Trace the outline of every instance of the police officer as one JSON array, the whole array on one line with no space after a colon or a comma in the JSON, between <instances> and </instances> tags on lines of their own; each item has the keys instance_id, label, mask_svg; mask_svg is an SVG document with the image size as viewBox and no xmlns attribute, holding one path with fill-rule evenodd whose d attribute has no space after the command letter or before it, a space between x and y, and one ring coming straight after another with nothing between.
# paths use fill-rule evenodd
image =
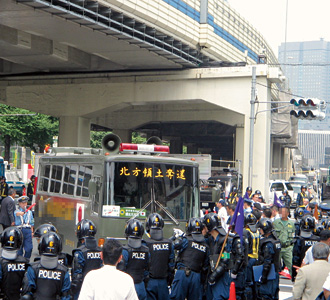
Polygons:
<instances>
[{"instance_id":1,"label":"police officer","mask_svg":"<svg viewBox=\"0 0 330 300\"><path fill-rule=\"evenodd\" d=\"M301 191L297 196L297 201L296 199L297 206L300 206L304 204L304 199L308 199L308 196L306 190L307 192L307 187L306 185L302 185L301 187Z\"/></svg>"},{"instance_id":2,"label":"police officer","mask_svg":"<svg viewBox=\"0 0 330 300\"><path fill-rule=\"evenodd\" d=\"M58 255L62 249L62 243L60 238L55 232L49 232L41 236L40 246L38 246L41 257L40 261L32 263L28 268L25 276L23 289L24 293L23 299L34 299L41 300L45 299L54 300L58 299L65 300L71 299L69 292L71 283L70 280L70 276L68 270L65 266L58 264Z\"/></svg>"},{"instance_id":3,"label":"police officer","mask_svg":"<svg viewBox=\"0 0 330 300\"><path fill-rule=\"evenodd\" d=\"M324 229L330 229L328 228L330 224L330 220L326 219L328 218L323 218L319 221L319 225L322 225Z\"/></svg>"},{"instance_id":4,"label":"police officer","mask_svg":"<svg viewBox=\"0 0 330 300\"><path fill-rule=\"evenodd\" d=\"M39 243L42 235L49 232L53 232L58 233L57 229L56 228L53 224L49 223L46 223L39 226L35 229L33 237L34 236L37 240L38 245ZM58 263L63 265L67 267L71 266L72 260L72 256L67 253L65 253L61 252L58 256ZM34 259L34 261L36 261L40 260L40 256L36 256Z\"/></svg>"},{"instance_id":5,"label":"police officer","mask_svg":"<svg viewBox=\"0 0 330 300\"><path fill-rule=\"evenodd\" d=\"M260 278L256 278L257 288L257 299L279 299L279 276L278 272L280 271L280 258L281 244L280 242L273 233L273 226L271 220L267 218L263 218L259 221L258 225L261 236L260 243L258 261L258 265L263 265L262 272ZM269 278L270 272L271 272L272 264L274 265L274 279Z\"/></svg>"},{"instance_id":6,"label":"police officer","mask_svg":"<svg viewBox=\"0 0 330 300\"><path fill-rule=\"evenodd\" d=\"M176 266L177 264L177 271L174 278L170 297L171 299L182 300L186 299L193 300L198 300L202 298L202 286L206 277L208 266L208 249L202 232L204 226L201 219L197 218L190 218L186 225L186 236L182 236L174 241L174 248L179 251Z\"/></svg>"},{"instance_id":7,"label":"police officer","mask_svg":"<svg viewBox=\"0 0 330 300\"><path fill-rule=\"evenodd\" d=\"M150 256L149 269L149 279L146 290L147 292L147 299L162 300L169 300L168 284L170 286L174 277L174 268L175 264L174 261L175 257L173 245L171 240L163 238L163 233L164 221L161 215L154 213L149 215L146 221L146 230L150 237L144 240L149 249Z\"/></svg>"},{"instance_id":8,"label":"police officer","mask_svg":"<svg viewBox=\"0 0 330 300\"><path fill-rule=\"evenodd\" d=\"M282 217L274 221L273 224L276 234L281 244L281 248L280 257L288 269L291 276L292 272L292 262L293 244L295 233L295 225L293 221L288 218L289 214L289 207L284 206L286 207L282 207Z\"/></svg>"},{"instance_id":9,"label":"police officer","mask_svg":"<svg viewBox=\"0 0 330 300\"><path fill-rule=\"evenodd\" d=\"M304 215L304 208L302 207L297 207L294 213L295 223L294 222L295 226L295 237L299 237L300 235L300 222Z\"/></svg>"},{"instance_id":10,"label":"police officer","mask_svg":"<svg viewBox=\"0 0 330 300\"><path fill-rule=\"evenodd\" d=\"M235 231L234 233L230 233L232 241L230 257L230 274L232 279L235 284L236 292L236 299L239 300L245 299L245 295L246 273L246 269L248 261L248 242L246 237L241 238Z\"/></svg>"},{"instance_id":11,"label":"police officer","mask_svg":"<svg viewBox=\"0 0 330 300\"><path fill-rule=\"evenodd\" d=\"M238 195L237 193L238 191L236 186L234 186L233 185L232 190L228 197L228 204L237 204L237 199Z\"/></svg>"},{"instance_id":12,"label":"police officer","mask_svg":"<svg viewBox=\"0 0 330 300\"><path fill-rule=\"evenodd\" d=\"M262 194L260 190L259 190L257 190L253 193L258 195L261 196Z\"/></svg>"},{"instance_id":13,"label":"police officer","mask_svg":"<svg viewBox=\"0 0 330 300\"><path fill-rule=\"evenodd\" d=\"M252 211L252 207L253 201L252 199L248 199L244 198L244 202L243 206L244 210L244 213L251 213Z\"/></svg>"},{"instance_id":14,"label":"police officer","mask_svg":"<svg viewBox=\"0 0 330 300\"><path fill-rule=\"evenodd\" d=\"M32 203L34 190L35 182L35 180L36 176L34 175L33 174L30 178L31 181L30 182L28 185L27 190L27 195L29 198L29 202L28 204L30 205Z\"/></svg>"},{"instance_id":15,"label":"police officer","mask_svg":"<svg viewBox=\"0 0 330 300\"><path fill-rule=\"evenodd\" d=\"M1 205L1 200L7 197L8 195L8 190L9 188L7 183L6 182L6 177L4 176L0 176L0 203Z\"/></svg>"},{"instance_id":16,"label":"police officer","mask_svg":"<svg viewBox=\"0 0 330 300\"><path fill-rule=\"evenodd\" d=\"M0 259L0 282L1 292L5 295L4 299L16 300L20 299L20 290L24 276L27 266L28 260L18 254L19 249L21 249L23 241L23 235L20 229L13 227L9 227L4 230L1 236L2 251Z\"/></svg>"},{"instance_id":17,"label":"police officer","mask_svg":"<svg viewBox=\"0 0 330 300\"><path fill-rule=\"evenodd\" d=\"M49 223L44 223L46 224L42 224L36 228L34 232L34 237L37 239L38 245L40 241L42 235L47 233L49 232L53 232L57 233L57 229L56 228L53 224Z\"/></svg>"},{"instance_id":18,"label":"police officer","mask_svg":"<svg viewBox=\"0 0 330 300\"><path fill-rule=\"evenodd\" d=\"M286 206L290 208L291 206L292 199L288 192L288 190L284 190L282 193L284 198L283 203Z\"/></svg>"},{"instance_id":19,"label":"police officer","mask_svg":"<svg viewBox=\"0 0 330 300\"><path fill-rule=\"evenodd\" d=\"M146 289L145 284L147 284L149 277L148 271L149 257L149 248L142 244L142 237L144 232L144 228L142 224L139 220L135 219L131 219L126 226L125 230L125 234L127 239L127 245L123 247L123 261L118 268L132 276L134 283L137 295L140 300L146 300L147 298Z\"/></svg>"},{"instance_id":20,"label":"police officer","mask_svg":"<svg viewBox=\"0 0 330 300\"><path fill-rule=\"evenodd\" d=\"M72 271L72 294L74 295L74 299L78 298L83 280L85 276L88 272L92 270L99 269L103 264L101 257L101 249L98 245L95 236L97 229L95 225L91 220L87 219L82 219L77 225L76 229L76 233L77 237L82 243L82 245L76 249L73 250L72 254L73 258Z\"/></svg>"},{"instance_id":21,"label":"police officer","mask_svg":"<svg viewBox=\"0 0 330 300\"><path fill-rule=\"evenodd\" d=\"M321 209L322 219L327 219L329 218L330 208L329 206L323 203L318 207Z\"/></svg>"},{"instance_id":22,"label":"police officer","mask_svg":"<svg viewBox=\"0 0 330 300\"><path fill-rule=\"evenodd\" d=\"M207 243L209 247L210 255L210 266L208 279L207 294L207 299L228 299L229 295L230 275L228 271L229 270L231 243L230 239L226 241L226 234L225 230L221 226L221 222L218 215L212 213L204 216L204 223L210 236L207 239ZM220 259L218 266L217 265L218 258L220 253L223 246L224 246L224 250Z\"/></svg>"},{"instance_id":23,"label":"police officer","mask_svg":"<svg viewBox=\"0 0 330 300\"><path fill-rule=\"evenodd\" d=\"M27 203L29 199L27 196L23 196L18 198L19 207L14 212L15 220L15 224L17 227L18 225L21 230L23 234L24 239L23 240L23 246L19 251L19 255L23 255L23 249L24 247L24 257L28 259L29 260L31 256L33 247L32 238L33 231L34 225L34 218L31 210L27 210Z\"/></svg>"},{"instance_id":24,"label":"police officer","mask_svg":"<svg viewBox=\"0 0 330 300\"><path fill-rule=\"evenodd\" d=\"M252 213L245 213L244 216L244 226L243 235L247 241L248 246L248 262L246 271L246 275L245 294L246 300L251 300L256 298L256 291L253 278L253 266L255 265L258 258L260 235L256 225L257 221L256 216Z\"/></svg>"},{"instance_id":25,"label":"police officer","mask_svg":"<svg viewBox=\"0 0 330 300\"><path fill-rule=\"evenodd\" d=\"M252 187L250 186L249 185L246 189L246 194L250 200L252 197Z\"/></svg>"},{"instance_id":26,"label":"police officer","mask_svg":"<svg viewBox=\"0 0 330 300\"><path fill-rule=\"evenodd\" d=\"M320 237L322 231L325 229L323 225L321 224L316 224L314 231L314 233L315 235Z\"/></svg>"},{"instance_id":27,"label":"police officer","mask_svg":"<svg viewBox=\"0 0 330 300\"><path fill-rule=\"evenodd\" d=\"M314 235L313 232L315 228L315 220L312 215L304 215L300 222L300 236L297 237L293 246L292 279L293 281L295 278L297 273L296 268L301 266L305 254L309 247L313 245L321 239L318 236Z\"/></svg>"}]
</instances>

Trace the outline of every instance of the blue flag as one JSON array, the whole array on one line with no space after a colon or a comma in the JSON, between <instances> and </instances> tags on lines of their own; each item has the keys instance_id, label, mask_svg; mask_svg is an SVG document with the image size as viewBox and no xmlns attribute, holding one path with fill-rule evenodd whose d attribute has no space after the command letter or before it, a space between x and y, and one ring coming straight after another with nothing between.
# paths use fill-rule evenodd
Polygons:
<instances>
[{"instance_id":1,"label":"blue flag","mask_svg":"<svg viewBox=\"0 0 330 300\"><path fill-rule=\"evenodd\" d=\"M250 199L249 194L248 196L248 192L246 192L244 196L244 199Z\"/></svg>"},{"instance_id":2,"label":"blue flag","mask_svg":"<svg viewBox=\"0 0 330 300\"><path fill-rule=\"evenodd\" d=\"M279 200L275 191L274 192L274 205L278 207L279 208L285 207L284 206L284 204L280 201L282 200Z\"/></svg>"},{"instance_id":3,"label":"blue flag","mask_svg":"<svg viewBox=\"0 0 330 300\"><path fill-rule=\"evenodd\" d=\"M240 197L231 221L230 224L231 225L235 225L235 230L239 235L241 239L241 241L243 240L243 236L244 220L244 207L243 209L244 199L241 197Z\"/></svg>"}]
</instances>

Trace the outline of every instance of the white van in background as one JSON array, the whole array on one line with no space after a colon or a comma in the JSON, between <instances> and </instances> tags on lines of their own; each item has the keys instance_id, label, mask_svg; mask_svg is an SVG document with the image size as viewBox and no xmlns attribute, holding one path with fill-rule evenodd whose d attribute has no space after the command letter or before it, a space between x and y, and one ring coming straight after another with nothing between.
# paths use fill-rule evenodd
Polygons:
<instances>
[{"instance_id":1,"label":"white van in background","mask_svg":"<svg viewBox=\"0 0 330 300\"><path fill-rule=\"evenodd\" d=\"M290 182L285 180L270 180L269 185L269 202L267 203L272 204L274 201L274 191L275 191L278 198L284 194L281 193L285 190L288 190L288 193L292 199L291 205L295 205L294 195L293 188Z\"/></svg>"}]
</instances>

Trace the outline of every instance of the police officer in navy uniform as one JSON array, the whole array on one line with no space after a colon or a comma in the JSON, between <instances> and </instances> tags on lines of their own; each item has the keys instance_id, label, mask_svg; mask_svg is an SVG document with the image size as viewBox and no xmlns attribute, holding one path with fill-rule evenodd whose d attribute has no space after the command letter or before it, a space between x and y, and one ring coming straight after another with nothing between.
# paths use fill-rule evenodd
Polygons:
<instances>
[{"instance_id":1,"label":"police officer in navy uniform","mask_svg":"<svg viewBox=\"0 0 330 300\"><path fill-rule=\"evenodd\" d=\"M289 194L288 190L284 190L282 193L284 198L284 203L283 201L284 206L286 206L290 208L291 206L292 199L290 195Z\"/></svg>"},{"instance_id":2,"label":"police officer in navy uniform","mask_svg":"<svg viewBox=\"0 0 330 300\"><path fill-rule=\"evenodd\" d=\"M267 218L263 218L259 221L258 225L261 236L260 243L258 259L258 265L262 265L263 267L261 275L259 279L256 279L257 287L257 299L279 299L279 272L281 268L280 263L280 258L281 244L280 242L273 233L273 226L271 220ZM274 266L275 273L274 275L274 279L268 278L270 271L271 273L272 263Z\"/></svg>"},{"instance_id":3,"label":"police officer in navy uniform","mask_svg":"<svg viewBox=\"0 0 330 300\"><path fill-rule=\"evenodd\" d=\"M208 283L206 295L207 299L212 299L216 300L221 299L229 299L229 288L231 280L229 273L230 253L231 247L231 243L230 239L225 242L226 232L221 225L220 217L216 214L212 213L204 216L204 223L206 227L208 232L208 236L206 240L209 247L210 255L210 265L208 279ZM224 251L220 260L220 264L216 265L223 245L224 245Z\"/></svg>"},{"instance_id":4,"label":"police officer in navy uniform","mask_svg":"<svg viewBox=\"0 0 330 300\"><path fill-rule=\"evenodd\" d=\"M256 291L254 282L253 277L253 267L256 263L258 258L259 251L260 235L257 226L257 220L256 216L252 213L244 213L244 225L243 236L247 242L248 262L246 270L245 296L246 300L251 300L256 298Z\"/></svg>"},{"instance_id":5,"label":"police officer in navy uniform","mask_svg":"<svg viewBox=\"0 0 330 300\"><path fill-rule=\"evenodd\" d=\"M294 212L295 224L295 237L299 237L300 235L300 222L304 215L304 207L297 207Z\"/></svg>"},{"instance_id":6,"label":"police officer in navy uniform","mask_svg":"<svg viewBox=\"0 0 330 300\"><path fill-rule=\"evenodd\" d=\"M65 266L58 264L58 255L62 249L62 243L60 238L55 232L50 232L42 235L40 243L38 247L41 257L40 261L32 263L28 268L25 276L23 288L24 296L20 299L54 300L58 299L65 300L71 299L69 292L71 283L68 270Z\"/></svg>"},{"instance_id":7,"label":"police officer in navy uniform","mask_svg":"<svg viewBox=\"0 0 330 300\"><path fill-rule=\"evenodd\" d=\"M303 201L306 197L308 200L308 195L306 191L307 191L307 187L306 185L302 185L301 188L301 192L297 195L297 199L296 200L297 206L299 206L303 205Z\"/></svg>"},{"instance_id":8,"label":"police officer in navy uniform","mask_svg":"<svg viewBox=\"0 0 330 300\"><path fill-rule=\"evenodd\" d=\"M58 232L56 228L53 224L49 223L46 223L42 224L35 229L34 234L33 236L37 239L38 245L40 241L42 235L47 233L49 232L53 232L57 233Z\"/></svg>"},{"instance_id":9,"label":"police officer in navy uniform","mask_svg":"<svg viewBox=\"0 0 330 300\"><path fill-rule=\"evenodd\" d=\"M209 256L208 247L202 233L204 225L201 219L197 218L190 218L186 224L186 235L176 238L174 242L174 248L179 251L176 264L177 268L172 286L170 298L172 299L181 300L187 299L192 300L200 300L202 297L202 287L206 278L208 266L208 254Z\"/></svg>"},{"instance_id":10,"label":"police officer in navy uniform","mask_svg":"<svg viewBox=\"0 0 330 300\"><path fill-rule=\"evenodd\" d=\"M144 228L140 220L135 219L131 219L126 226L125 230L125 234L127 239L127 245L124 246L122 252L123 258L122 263L117 268L129 274L133 278L135 287L139 300L147 300L146 285L149 279L148 269L149 259L149 248L142 244L142 237L144 232Z\"/></svg>"},{"instance_id":11,"label":"police officer in navy uniform","mask_svg":"<svg viewBox=\"0 0 330 300\"><path fill-rule=\"evenodd\" d=\"M295 278L297 273L297 267L300 267L303 261L305 254L309 247L320 241L320 237L315 235L313 232L315 228L315 220L311 214L308 214L303 216L300 222L300 235L296 239L294 243L293 251L292 276L292 282Z\"/></svg>"},{"instance_id":12,"label":"police officer in navy uniform","mask_svg":"<svg viewBox=\"0 0 330 300\"><path fill-rule=\"evenodd\" d=\"M42 235L49 232L53 232L58 233L58 232L56 228L53 224L50 223L46 223L39 226L35 229L33 237L34 236L37 240L38 245L39 243ZM63 265L67 267L71 266L72 260L72 256L67 253L65 253L61 252L58 256L58 262ZM40 256L36 256L34 259L34 261L38 261L40 260Z\"/></svg>"},{"instance_id":13,"label":"police officer in navy uniform","mask_svg":"<svg viewBox=\"0 0 330 300\"><path fill-rule=\"evenodd\" d=\"M232 228L233 233L230 233L232 242L231 248L230 259L230 275L232 280L235 284L236 292L236 299L241 300L245 299L245 293L246 273L246 269L248 261L248 242L247 238L243 236L242 238L235 232L235 228Z\"/></svg>"},{"instance_id":14,"label":"police officer in navy uniform","mask_svg":"<svg viewBox=\"0 0 330 300\"><path fill-rule=\"evenodd\" d=\"M78 299L82 283L85 276L88 272L92 270L99 269L103 264L101 257L101 249L98 245L95 235L97 231L95 224L89 219L82 219L77 225L76 229L76 233L77 237L82 243L82 245L76 249L73 250L72 254L73 258L72 271L72 292L74 299Z\"/></svg>"},{"instance_id":15,"label":"police officer in navy uniform","mask_svg":"<svg viewBox=\"0 0 330 300\"><path fill-rule=\"evenodd\" d=\"M3 299L17 300L20 299L20 289L22 285L23 278L26 271L28 260L18 254L19 249L21 249L23 242L23 235L20 229L13 227L9 227L4 230L1 236L2 253L0 259L0 282L1 292L4 297Z\"/></svg>"},{"instance_id":16,"label":"police officer in navy uniform","mask_svg":"<svg viewBox=\"0 0 330 300\"><path fill-rule=\"evenodd\" d=\"M232 190L228 197L228 204L237 204L237 199L238 195L237 193L238 191L236 186L234 186L233 185Z\"/></svg>"},{"instance_id":17,"label":"police officer in navy uniform","mask_svg":"<svg viewBox=\"0 0 330 300\"><path fill-rule=\"evenodd\" d=\"M167 300L169 299L169 294L168 285L170 286L174 277L175 255L172 241L168 239L163 239L163 233L164 221L161 215L157 213L154 213L149 215L146 221L146 230L150 237L144 240L149 249L150 256L149 267L149 280L146 288L148 300L152 299Z\"/></svg>"},{"instance_id":18,"label":"police officer in navy uniform","mask_svg":"<svg viewBox=\"0 0 330 300\"><path fill-rule=\"evenodd\" d=\"M246 194L250 200L252 197L252 187L250 186L249 185L246 189Z\"/></svg>"}]
</instances>

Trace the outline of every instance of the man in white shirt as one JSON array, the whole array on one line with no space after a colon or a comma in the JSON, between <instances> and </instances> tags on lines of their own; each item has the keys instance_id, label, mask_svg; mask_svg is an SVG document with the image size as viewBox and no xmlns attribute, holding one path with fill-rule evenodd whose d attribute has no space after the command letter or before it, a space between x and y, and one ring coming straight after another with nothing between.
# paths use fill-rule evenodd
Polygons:
<instances>
[{"instance_id":1,"label":"man in white shirt","mask_svg":"<svg viewBox=\"0 0 330 300\"><path fill-rule=\"evenodd\" d=\"M227 211L225 205L225 201L222 199L220 199L217 204L218 209L218 216L219 216L221 220L221 224L223 228L227 231L228 229L227 222L228 216Z\"/></svg>"},{"instance_id":2,"label":"man in white shirt","mask_svg":"<svg viewBox=\"0 0 330 300\"><path fill-rule=\"evenodd\" d=\"M99 269L91 271L85 276L78 300L105 300L103 299L112 300L138 300L138 298L135 289L133 280L131 276L123 272L116 269L117 264L122 260L122 246L116 239L107 239L103 247L101 254L104 264L104 266Z\"/></svg>"}]
</instances>

